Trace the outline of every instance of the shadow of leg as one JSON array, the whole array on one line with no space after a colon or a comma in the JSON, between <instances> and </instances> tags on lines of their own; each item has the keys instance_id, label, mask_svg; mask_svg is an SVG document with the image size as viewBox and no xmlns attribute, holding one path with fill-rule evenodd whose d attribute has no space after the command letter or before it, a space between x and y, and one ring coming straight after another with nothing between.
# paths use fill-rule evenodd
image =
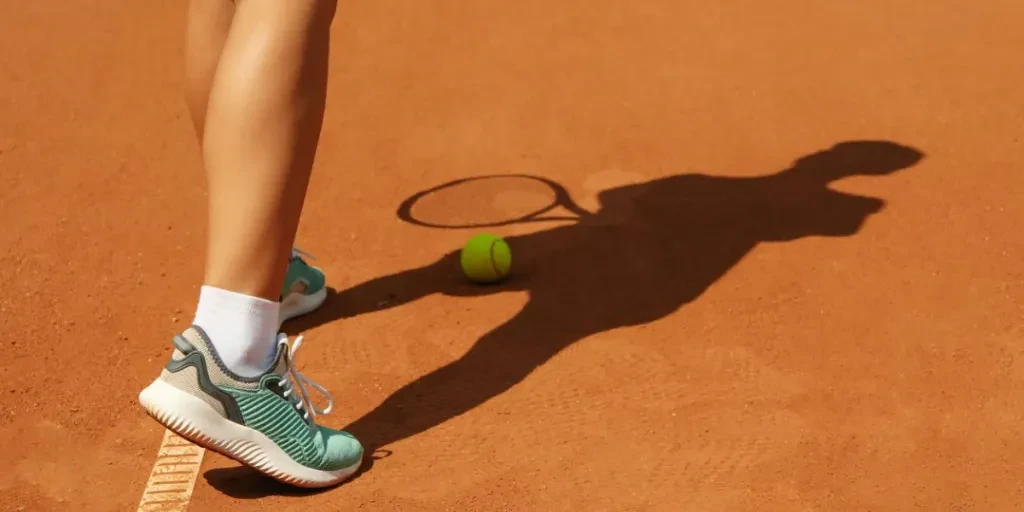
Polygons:
<instances>
[{"instance_id":1,"label":"shadow of leg","mask_svg":"<svg viewBox=\"0 0 1024 512\"><path fill-rule=\"evenodd\" d=\"M518 315L484 336L461 358L414 381L394 393L379 406L346 428L364 443L368 450L374 450L418 434L466 412L507 390L524 379L531 372L565 347L580 338L570 325L563 322L552 322L549 314L529 304Z\"/></svg>"}]
</instances>

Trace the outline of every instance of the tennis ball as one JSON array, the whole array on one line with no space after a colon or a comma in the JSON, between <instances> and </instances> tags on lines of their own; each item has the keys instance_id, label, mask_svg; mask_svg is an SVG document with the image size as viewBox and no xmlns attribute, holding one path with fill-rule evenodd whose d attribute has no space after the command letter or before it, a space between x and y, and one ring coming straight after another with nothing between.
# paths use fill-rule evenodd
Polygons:
<instances>
[{"instance_id":1,"label":"tennis ball","mask_svg":"<svg viewBox=\"0 0 1024 512\"><path fill-rule=\"evenodd\" d=\"M508 275L511 264L511 250L507 243L500 237L490 234L480 234L471 238L462 249L460 260L462 270L469 279L478 283L495 283Z\"/></svg>"}]
</instances>

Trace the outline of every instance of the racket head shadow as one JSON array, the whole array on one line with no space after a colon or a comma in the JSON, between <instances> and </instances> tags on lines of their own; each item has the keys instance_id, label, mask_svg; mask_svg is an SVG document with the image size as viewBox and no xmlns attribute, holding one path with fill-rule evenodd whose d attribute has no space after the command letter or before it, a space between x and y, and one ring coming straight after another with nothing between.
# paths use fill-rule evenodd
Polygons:
<instances>
[{"instance_id":1,"label":"racket head shadow","mask_svg":"<svg viewBox=\"0 0 1024 512\"><path fill-rule=\"evenodd\" d=\"M418 226L445 229L468 229L493 228L528 223L560 221L580 221L595 215L574 202L569 193L563 186L548 178L526 174L493 174L461 178L435 186L412 195L399 205L396 214L403 221ZM569 214L555 214L559 209Z\"/></svg>"}]
</instances>

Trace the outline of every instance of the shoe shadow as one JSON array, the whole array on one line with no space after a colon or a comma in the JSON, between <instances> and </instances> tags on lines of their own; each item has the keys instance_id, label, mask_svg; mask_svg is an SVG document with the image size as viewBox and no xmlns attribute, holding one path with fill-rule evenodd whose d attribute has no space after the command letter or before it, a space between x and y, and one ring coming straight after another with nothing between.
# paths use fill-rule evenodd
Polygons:
<instances>
[{"instance_id":1,"label":"shoe shadow","mask_svg":"<svg viewBox=\"0 0 1024 512\"><path fill-rule=\"evenodd\" d=\"M511 388L563 349L593 334L658 321L698 298L759 244L790 241L806 237L846 237L858 233L866 220L885 206L884 200L837 191L828 185L846 177L862 175L884 176L915 165L925 156L917 149L887 141L849 141L803 157L782 171L755 177L725 177L696 174L681 174L606 190L598 194L601 206L592 219L507 239L517 257L512 278L497 286L476 286L465 282L458 270L458 251L448 253L429 265L374 279L339 292L333 292L320 310L289 323L288 332L299 332L325 323L407 303L432 294L472 296L512 290L529 292L529 300L518 314L481 337L464 356L405 385L347 428L371 451L418 434L466 412Z\"/></svg>"},{"instance_id":2,"label":"shoe shadow","mask_svg":"<svg viewBox=\"0 0 1024 512\"><path fill-rule=\"evenodd\" d=\"M215 489L228 496L238 499L258 499L270 496L303 497L321 494L335 488L349 484L371 470L376 460L390 456L391 452L387 450L379 450L366 456L361 467L355 474L338 486L319 489L304 489L282 483L259 472L247 466L238 466L227 468L217 468L206 471L203 476L208 484Z\"/></svg>"}]
</instances>

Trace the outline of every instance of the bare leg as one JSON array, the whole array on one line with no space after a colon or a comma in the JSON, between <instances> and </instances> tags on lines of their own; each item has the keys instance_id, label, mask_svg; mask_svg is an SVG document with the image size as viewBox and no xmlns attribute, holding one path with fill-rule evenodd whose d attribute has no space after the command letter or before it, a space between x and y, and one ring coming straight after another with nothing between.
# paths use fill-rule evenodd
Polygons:
<instances>
[{"instance_id":1,"label":"bare leg","mask_svg":"<svg viewBox=\"0 0 1024 512\"><path fill-rule=\"evenodd\" d=\"M278 301L305 195L322 124L325 102L330 26L336 2L325 0L239 0L211 87L203 131L203 153L208 179L210 211L205 285Z\"/></svg>"},{"instance_id":2,"label":"bare leg","mask_svg":"<svg viewBox=\"0 0 1024 512\"><path fill-rule=\"evenodd\" d=\"M190 0L189 5L185 41L185 96L199 142L203 139L207 107L214 78L229 31L235 9L234 0Z\"/></svg>"},{"instance_id":3,"label":"bare leg","mask_svg":"<svg viewBox=\"0 0 1024 512\"><path fill-rule=\"evenodd\" d=\"M198 141L203 143L212 88L232 24L236 8L236 0L190 0L188 11L185 39L185 97ZM311 266L299 254L291 254L279 305L263 305L270 309L278 308L278 323L310 312L318 308L326 298L325 277L321 270ZM211 297L226 295L205 287L200 302L206 305L219 302ZM211 311L209 307L202 310L220 318L225 316L222 311ZM221 321L216 327L230 331ZM252 350L262 351L259 345Z\"/></svg>"},{"instance_id":4,"label":"bare leg","mask_svg":"<svg viewBox=\"0 0 1024 512\"><path fill-rule=\"evenodd\" d=\"M314 415L329 412L318 408L309 400L306 386L327 393L321 386L295 375L288 355L299 347L275 337L282 287L319 137L325 102L329 31L335 0L236 0L232 14L223 0L192 0L188 36L188 97L197 133L201 138L209 192L209 235L206 273L194 324L174 338L175 351L159 377L138 395L142 407L162 425L187 439L231 457L281 481L304 487L321 487L335 484L352 475L360 466L364 450L359 442L349 434L314 425Z\"/></svg>"}]
</instances>

